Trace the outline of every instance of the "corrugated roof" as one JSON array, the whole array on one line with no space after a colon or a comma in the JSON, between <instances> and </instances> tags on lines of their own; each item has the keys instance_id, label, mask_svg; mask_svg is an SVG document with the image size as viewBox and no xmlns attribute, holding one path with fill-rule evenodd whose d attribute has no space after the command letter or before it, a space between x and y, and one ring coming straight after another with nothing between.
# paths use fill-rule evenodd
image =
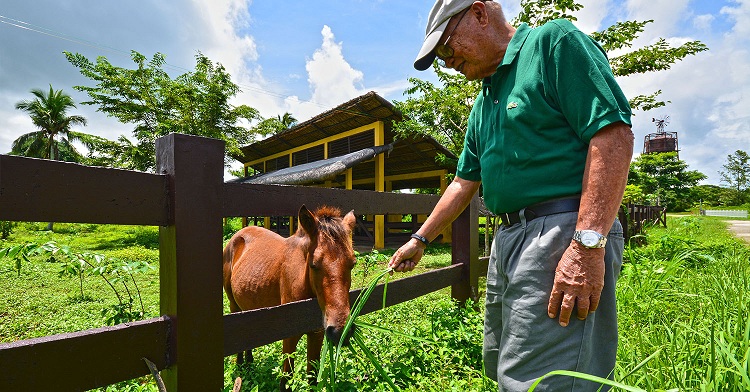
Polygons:
<instances>
[{"instance_id":1,"label":"corrugated roof","mask_svg":"<svg viewBox=\"0 0 750 392\"><path fill-rule=\"evenodd\" d=\"M403 116L391 103L374 92L369 92L299 124L276 135L241 148L244 156L239 159L244 162L253 161L345 132L380 121L384 122L385 144L392 143L397 139L401 139L386 158L386 176L408 174L443 169L454 171L456 167L450 167L436 162L436 156L441 155L456 159L452 153L433 138L426 136L399 138L393 130L392 124L402 120ZM422 181L394 184L394 189L426 187L436 187L434 181ZM359 172L368 173L368 161L357 167L364 169Z\"/></svg>"}]
</instances>

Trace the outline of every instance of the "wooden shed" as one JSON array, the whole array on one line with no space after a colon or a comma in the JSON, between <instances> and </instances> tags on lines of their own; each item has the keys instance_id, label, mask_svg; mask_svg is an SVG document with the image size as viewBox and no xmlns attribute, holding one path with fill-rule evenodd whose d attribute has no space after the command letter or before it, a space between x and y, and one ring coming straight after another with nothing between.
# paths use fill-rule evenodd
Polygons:
<instances>
[{"instance_id":1,"label":"wooden shed","mask_svg":"<svg viewBox=\"0 0 750 392\"><path fill-rule=\"evenodd\" d=\"M404 117L391 103L374 92L370 92L273 136L241 148L243 155L236 158L244 162L246 178L237 181L254 182L265 176L265 183L289 184L338 188L372 190L382 192L409 190L419 188L437 188L442 192L447 186L447 174L455 171L455 167L446 162L455 162L456 157L433 138L426 136L403 137L394 132L392 123L401 121ZM359 227L355 234L355 241L359 247L370 242L375 249L403 242L425 217L412 216L406 219L401 215L378 215L374 216L358 216ZM286 217L263 217L265 226L286 235L293 229L293 219ZM289 183L289 175L274 176L280 181L268 180L269 175L287 173L298 180ZM450 241L450 233L444 233L442 241ZM449 159L443 161L437 158L442 155ZM346 159L356 155L359 159Z\"/></svg>"}]
</instances>

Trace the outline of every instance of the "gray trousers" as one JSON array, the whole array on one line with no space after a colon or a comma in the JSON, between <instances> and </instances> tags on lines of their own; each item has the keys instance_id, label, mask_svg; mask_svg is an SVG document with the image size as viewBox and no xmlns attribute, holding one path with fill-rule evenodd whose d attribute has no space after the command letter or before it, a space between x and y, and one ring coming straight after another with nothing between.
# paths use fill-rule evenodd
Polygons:
<instances>
[{"instance_id":1,"label":"gray trousers","mask_svg":"<svg viewBox=\"0 0 750 392\"><path fill-rule=\"evenodd\" d=\"M574 309L569 325L563 329L557 319L550 319L546 313L557 264L570 242L576 225L577 213L571 212L545 216L526 222L522 214L522 223L507 227L503 225L494 238L487 277L486 312L484 331L484 363L487 376L498 381L499 391L527 391L535 380L553 370L570 370L608 378L613 377L617 346L617 326L615 285L622 263L624 241L621 223L616 220L609 233L605 253L605 283L598 309L583 321L576 319ZM571 377L553 376L542 382L534 391L604 391L610 389L599 384Z\"/></svg>"}]
</instances>

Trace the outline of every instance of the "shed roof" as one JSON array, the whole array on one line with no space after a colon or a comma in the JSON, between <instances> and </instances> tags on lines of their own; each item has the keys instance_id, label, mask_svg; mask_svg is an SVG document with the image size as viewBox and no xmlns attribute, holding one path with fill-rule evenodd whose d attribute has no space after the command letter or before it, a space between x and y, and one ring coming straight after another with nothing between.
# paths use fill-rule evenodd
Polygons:
<instances>
[{"instance_id":1,"label":"shed roof","mask_svg":"<svg viewBox=\"0 0 750 392\"><path fill-rule=\"evenodd\" d=\"M403 116L391 103L373 91L362 95L271 137L241 148L243 155L240 159L245 163L257 160L326 138L380 121L384 122L385 144L396 142L392 151L386 156L385 177L441 170L455 171L455 167L435 160L440 155L455 159L455 155L430 136L418 136L402 137L393 131L393 122L403 121ZM440 187L433 180L425 179L394 181L393 189ZM368 165L364 162L361 166Z\"/></svg>"}]
</instances>

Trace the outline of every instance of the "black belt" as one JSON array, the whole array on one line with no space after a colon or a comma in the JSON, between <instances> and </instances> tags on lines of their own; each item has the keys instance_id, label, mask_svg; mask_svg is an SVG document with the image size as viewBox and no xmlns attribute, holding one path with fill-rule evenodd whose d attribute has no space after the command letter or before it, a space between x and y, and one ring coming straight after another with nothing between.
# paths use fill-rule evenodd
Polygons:
<instances>
[{"instance_id":1,"label":"black belt","mask_svg":"<svg viewBox=\"0 0 750 392\"><path fill-rule=\"evenodd\" d=\"M498 214L504 226L511 226L521 222L520 214L522 210L526 221L530 221L538 217L555 214L569 212L575 212L579 210L580 201L580 197L573 197L569 198L558 199L537 203L518 211Z\"/></svg>"}]
</instances>

